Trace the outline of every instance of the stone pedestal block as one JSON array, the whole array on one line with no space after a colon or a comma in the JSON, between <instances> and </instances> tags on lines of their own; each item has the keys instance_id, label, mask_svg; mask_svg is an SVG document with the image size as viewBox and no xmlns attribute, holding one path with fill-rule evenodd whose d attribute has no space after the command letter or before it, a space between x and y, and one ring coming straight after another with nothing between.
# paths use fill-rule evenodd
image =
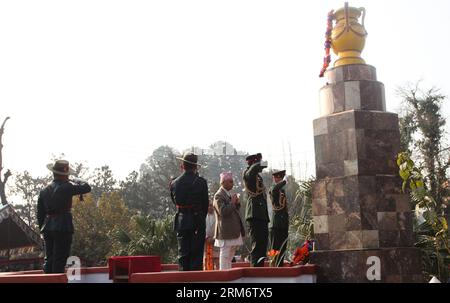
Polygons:
<instances>
[{"instance_id":1,"label":"stone pedestal block","mask_svg":"<svg viewBox=\"0 0 450 303\"><path fill-rule=\"evenodd\" d=\"M344 66L331 69L325 73L329 82L320 90L320 112L322 117L331 114L349 110L369 110L386 111L385 98L385 91L383 83L377 81L375 68L368 65L354 65L350 66Z\"/></svg>"},{"instance_id":2,"label":"stone pedestal block","mask_svg":"<svg viewBox=\"0 0 450 303\"><path fill-rule=\"evenodd\" d=\"M314 137L316 161L316 177L320 179L328 177L335 177L355 175L397 174L398 170L395 160L400 144L400 135L398 125L398 118L396 114L377 111L367 111L351 110L327 116L314 120Z\"/></svg>"},{"instance_id":3,"label":"stone pedestal block","mask_svg":"<svg viewBox=\"0 0 450 303\"><path fill-rule=\"evenodd\" d=\"M379 175L381 176L354 176L329 178L316 181L313 186L313 205L312 210L316 243L316 249L323 250L369 249L385 247L408 247L413 245L413 235L412 230L413 224L411 207L409 196L402 193L398 185L402 181L396 176Z\"/></svg>"},{"instance_id":4,"label":"stone pedestal block","mask_svg":"<svg viewBox=\"0 0 450 303\"><path fill-rule=\"evenodd\" d=\"M420 250L413 248L413 214L409 196L402 193L396 158L399 151L400 141L398 118L396 114L386 112L384 85L377 81L375 68L367 65L359 65L337 66L326 73L328 84L320 90L321 117L313 121L317 180L313 186L313 213L315 245L316 250L312 256L312 262L320 266L319 281L330 282L369 282L366 273L368 268L367 261L369 257L379 258L381 265L381 282L422 282Z\"/></svg>"},{"instance_id":5,"label":"stone pedestal block","mask_svg":"<svg viewBox=\"0 0 450 303\"><path fill-rule=\"evenodd\" d=\"M384 86L381 82L361 80L359 81L353 81L343 82L336 84L324 86L320 91L320 114L323 116L352 109L359 110L369 110L384 111L386 110L385 97L385 91Z\"/></svg>"},{"instance_id":6,"label":"stone pedestal block","mask_svg":"<svg viewBox=\"0 0 450 303\"><path fill-rule=\"evenodd\" d=\"M419 265L421 264L421 253L419 249L408 247L396 247L398 248L363 250L331 251L316 251L312 253L310 257L311 263L319 265L317 281L320 283L383 283L420 283L425 282Z\"/></svg>"},{"instance_id":7,"label":"stone pedestal block","mask_svg":"<svg viewBox=\"0 0 450 303\"><path fill-rule=\"evenodd\" d=\"M368 81L377 81L376 68L370 65L364 64L352 64L354 65L339 66L341 67L331 68L326 71L325 75L327 79L327 84L335 84L340 82L365 80Z\"/></svg>"}]
</instances>

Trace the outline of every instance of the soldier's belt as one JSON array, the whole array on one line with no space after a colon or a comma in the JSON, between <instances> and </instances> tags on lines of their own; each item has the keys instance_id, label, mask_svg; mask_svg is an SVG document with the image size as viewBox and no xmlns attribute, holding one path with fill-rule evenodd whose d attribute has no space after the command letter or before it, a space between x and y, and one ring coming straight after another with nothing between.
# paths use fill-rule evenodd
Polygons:
<instances>
[{"instance_id":1,"label":"soldier's belt","mask_svg":"<svg viewBox=\"0 0 450 303\"><path fill-rule=\"evenodd\" d=\"M246 191L249 197L253 198L261 195L265 195L265 191L255 192L253 192L247 189Z\"/></svg>"},{"instance_id":2,"label":"soldier's belt","mask_svg":"<svg viewBox=\"0 0 450 303\"><path fill-rule=\"evenodd\" d=\"M259 187L257 182L256 187L256 192L251 191L244 182L244 187L246 192L249 197L253 198L258 196L262 194L262 195L266 196L265 188L264 186L260 187Z\"/></svg>"},{"instance_id":3,"label":"soldier's belt","mask_svg":"<svg viewBox=\"0 0 450 303\"><path fill-rule=\"evenodd\" d=\"M69 213L71 213L71 209L66 210L57 212L55 212L48 213L47 212L46 217L53 217L64 214Z\"/></svg>"}]
</instances>

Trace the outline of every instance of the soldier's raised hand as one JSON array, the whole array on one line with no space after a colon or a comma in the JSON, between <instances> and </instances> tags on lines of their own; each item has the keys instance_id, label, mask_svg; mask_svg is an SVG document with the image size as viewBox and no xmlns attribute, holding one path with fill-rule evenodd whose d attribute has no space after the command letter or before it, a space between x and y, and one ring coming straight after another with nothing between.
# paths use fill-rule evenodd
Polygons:
<instances>
[{"instance_id":1,"label":"soldier's raised hand","mask_svg":"<svg viewBox=\"0 0 450 303\"><path fill-rule=\"evenodd\" d=\"M73 177L69 180L77 184L84 184L88 182L80 178L76 177Z\"/></svg>"}]
</instances>

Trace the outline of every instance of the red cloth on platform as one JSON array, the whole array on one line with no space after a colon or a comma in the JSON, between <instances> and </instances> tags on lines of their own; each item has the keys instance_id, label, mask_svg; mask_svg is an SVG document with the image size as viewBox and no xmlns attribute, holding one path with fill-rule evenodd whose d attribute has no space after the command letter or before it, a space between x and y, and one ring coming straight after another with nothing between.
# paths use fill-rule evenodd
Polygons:
<instances>
[{"instance_id":1,"label":"red cloth on platform","mask_svg":"<svg viewBox=\"0 0 450 303\"><path fill-rule=\"evenodd\" d=\"M114 275L128 275L129 277L134 273L157 272L161 272L161 260L160 256L114 256L109 258L108 262L109 270L109 279L114 279Z\"/></svg>"}]
</instances>

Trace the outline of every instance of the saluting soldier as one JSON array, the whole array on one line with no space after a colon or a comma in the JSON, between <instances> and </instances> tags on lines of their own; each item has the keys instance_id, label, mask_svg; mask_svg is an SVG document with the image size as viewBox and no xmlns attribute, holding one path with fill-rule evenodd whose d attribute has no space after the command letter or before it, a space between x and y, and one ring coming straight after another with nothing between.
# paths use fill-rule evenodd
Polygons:
<instances>
[{"instance_id":1,"label":"saluting soldier","mask_svg":"<svg viewBox=\"0 0 450 303\"><path fill-rule=\"evenodd\" d=\"M48 164L47 168L53 172L54 180L40 192L37 205L37 217L39 228L44 237L45 245L45 252L44 273L64 273L67 259L70 255L72 240L74 229L71 210L72 206L72 197L76 195L81 195L90 192L91 188L87 182L77 178L72 178L69 182L69 175L73 175L75 171L69 167L69 161L59 160L52 164Z\"/></svg>"},{"instance_id":2,"label":"saluting soldier","mask_svg":"<svg viewBox=\"0 0 450 303\"><path fill-rule=\"evenodd\" d=\"M262 157L261 152L257 154L248 156L246 159L248 166L243 175L244 184L247 195L247 199L245 216L252 245L250 259L252 267L263 267L267 252L268 240L268 226L269 218L267 205L266 190L264 186L262 177L260 175L263 169L267 167L267 163L262 161Z\"/></svg>"},{"instance_id":3,"label":"saluting soldier","mask_svg":"<svg viewBox=\"0 0 450 303\"><path fill-rule=\"evenodd\" d=\"M185 153L182 158L176 157L181 161L181 168L183 172L179 177L173 180L170 184L170 192L172 200L177 207L177 211L174 222L174 230L177 234L178 248L178 256L179 270L184 271L203 270L203 264L204 245L206 232L206 217L208 210L209 201L207 181L198 175L198 156L192 153Z\"/></svg>"},{"instance_id":4,"label":"saluting soldier","mask_svg":"<svg viewBox=\"0 0 450 303\"><path fill-rule=\"evenodd\" d=\"M274 183L269 192L272 205L272 216L270 232L270 237L272 245L272 249L279 251L279 254L276 260L276 266L283 266L284 256L286 250L289 225L289 220L286 195L284 187L287 182L286 177L286 170L278 171L272 174Z\"/></svg>"}]
</instances>

